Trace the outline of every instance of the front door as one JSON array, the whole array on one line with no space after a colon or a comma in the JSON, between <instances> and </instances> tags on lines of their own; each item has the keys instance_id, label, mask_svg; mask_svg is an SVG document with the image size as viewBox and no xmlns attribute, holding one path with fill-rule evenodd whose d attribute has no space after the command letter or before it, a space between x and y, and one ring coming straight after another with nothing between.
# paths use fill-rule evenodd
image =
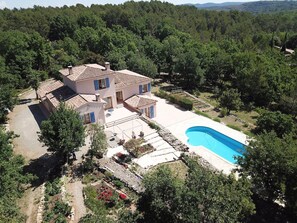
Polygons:
<instances>
[{"instance_id":1,"label":"front door","mask_svg":"<svg viewBox=\"0 0 297 223\"><path fill-rule=\"evenodd\" d=\"M123 95L122 91L118 91L120 92L116 92L117 105L118 104L124 103L123 102Z\"/></svg>"}]
</instances>

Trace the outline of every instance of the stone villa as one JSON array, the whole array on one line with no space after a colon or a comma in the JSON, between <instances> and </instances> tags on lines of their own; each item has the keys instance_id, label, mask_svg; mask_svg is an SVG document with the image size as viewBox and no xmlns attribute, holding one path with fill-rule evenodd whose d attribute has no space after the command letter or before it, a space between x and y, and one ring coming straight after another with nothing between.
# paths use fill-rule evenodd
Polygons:
<instances>
[{"instance_id":1,"label":"stone villa","mask_svg":"<svg viewBox=\"0 0 297 223\"><path fill-rule=\"evenodd\" d=\"M93 123L99 123L103 124L106 122L105 115L105 111L115 109L124 106L133 111L137 111L145 115L150 118L154 118L156 115L156 101L151 98L151 79L147 77L131 71L127 70L114 71L110 69L110 65L107 61L104 66L96 64L86 64L74 67L70 66L67 68L59 71L64 82L53 80L42 83L37 92L38 96L41 101L41 105L44 106L49 113L55 110L61 101L65 102L69 106L78 111L84 123L84 124Z\"/></svg>"}]
</instances>

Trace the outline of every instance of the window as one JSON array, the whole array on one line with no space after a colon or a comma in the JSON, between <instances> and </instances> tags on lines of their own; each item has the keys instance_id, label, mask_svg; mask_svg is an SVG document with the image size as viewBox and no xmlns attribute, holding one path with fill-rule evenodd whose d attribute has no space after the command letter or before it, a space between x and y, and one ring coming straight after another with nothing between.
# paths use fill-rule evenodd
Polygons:
<instances>
[{"instance_id":1,"label":"window","mask_svg":"<svg viewBox=\"0 0 297 223\"><path fill-rule=\"evenodd\" d=\"M90 112L92 113L87 113L83 115L81 115L81 118L84 124L94 123L95 121L95 116L94 112Z\"/></svg>"},{"instance_id":2,"label":"window","mask_svg":"<svg viewBox=\"0 0 297 223\"><path fill-rule=\"evenodd\" d=\"M99 88L102 89L106 88L106 80L105 79L101 79L100 81L99 79Z\"/></svg>"},{"instance_id":3,"label":"window","mask_svg":"<svg viewBox=\"0 0 297 223\"><path fill-rule=\"evenodd\" d=\"M147 84L145 85L143 85L143 93L146 93L148 91L148 87Z\"/></svg>"},{"instance_id":4,"label":"window","mask_svg":"<svg viewBox=\"0 0 297 223\"><path fill-rule=\"evenodd\" d=\"M88 124L92 122L91 121L90 115L88 112L86 115L85 113L83 118L84 124Z\"/></svg>"},{"instance_id":5,"label":"window","mask_svg":"<svg viewBox=\"0 0 297 223\"><path fill-rule=\"evenodd\" d=\"M109 78L104 78L106 79L94 80L94 86L95 90L106 89L104 88L109 88L110 86Z\"/></svg>"},{"instance_id":6,"label":"window","mask_svg":"<svg viewBox=\"0 0 297 223\"><path fill-rule=\"evenodd\" d=\"M146 93L146 92L150 92L151 90L151 85L149 82L148 84L140 85L139 86L139 94Z\"/></svg>"}]
</instances>

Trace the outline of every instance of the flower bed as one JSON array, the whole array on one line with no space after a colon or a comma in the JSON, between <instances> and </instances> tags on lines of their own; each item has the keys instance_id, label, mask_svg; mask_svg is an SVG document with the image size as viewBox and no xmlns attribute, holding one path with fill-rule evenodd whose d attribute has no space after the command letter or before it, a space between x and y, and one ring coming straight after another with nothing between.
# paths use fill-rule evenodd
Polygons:
<instances>
[{"instance_id":1,"label":"flower bed","mask_svg":"<svg viewBox=\"0 0 297 223\"><path fill-rule=\"evenodd\" d=\"M146 154L155 150L153 146L150 144L148 144L142 145L144 141L144 140L140 138L141 139L132 139L125 143L124 146L128 152L132 154L134 157L138 157Z\"/></svg>"}]
</instances>

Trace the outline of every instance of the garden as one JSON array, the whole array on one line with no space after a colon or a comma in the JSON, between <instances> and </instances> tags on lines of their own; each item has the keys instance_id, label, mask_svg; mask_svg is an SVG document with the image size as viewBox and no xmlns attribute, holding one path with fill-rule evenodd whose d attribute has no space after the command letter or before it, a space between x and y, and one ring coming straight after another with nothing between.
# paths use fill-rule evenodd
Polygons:
<instances>
[{"instance_id":1,"label":"garden","mask_svg":"<svg viewBox=\"0 0 297 223\"><path fill-rule=\"evenodd\" d=\"M62 190L61 192L62 183L60 179L56 177L56 179L52 181L48 181L45 185L44 209L43 216L43 222L48 223L65 223L70 222L71 208L62 198Z\"/></svg>"}]
</instances>

